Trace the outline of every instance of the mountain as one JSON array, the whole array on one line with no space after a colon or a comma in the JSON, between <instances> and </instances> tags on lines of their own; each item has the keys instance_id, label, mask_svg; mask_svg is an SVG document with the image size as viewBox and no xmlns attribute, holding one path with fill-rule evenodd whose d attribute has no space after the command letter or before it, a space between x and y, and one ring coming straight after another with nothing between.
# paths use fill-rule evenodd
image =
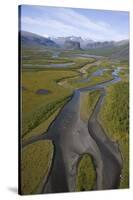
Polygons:
<instances>
[{"instance_id":1,"label":"mountain","mask_svg":"<svg viewBox=\"0 0 133 200\"><path fill-rule=\"evenodd\" d=\"M92 42L87 44L85 48L86 49L91 49L102 48L106 48L114 46L114 42L112 41L105 41L103 42Z\"/></svg>"},{"instance_id":2,"label":"mountain","mask_svg":"<svg viewBox=\"0 0 133 200\"><path fill-rule=\"evenodd\" d=\"M116 42L115 45L115 51L112 53L111 58L115 59L128 60L129 60L129 41L127 40L121 40L123 41Z\"/></svg>"},{"instance_id":3,"label":"mountain","mask_svg":"<svg viewBox=\"0 0 133 200\"><path fill-rule=\"evenodd\" d=\"M88 38L84 39L82 37L78 36L69 36L67 37L55 37L51 38L54 42L62 48L64 48L64 45L66 41L80 42L78 43L80 43L80 47L83 49L86 47L87 43L93 43L94 41Z\"/></svg>"},{"instance_id":4,"label":"mountain","mask_svg":"<svg viewBox=\"0 0 133 200\"><path fill-rule=\"evenodd\" d=\"M76 50L80 49L80 42L67 40L66 42L65 40L64 47L66 49L72 50Z\"/></svg>"},{"instance_id":5,"label":"mountain","mask_svg":"<svg viewBox=\"0 0 133 200\"><path fill-rule=\"evenodd\" d=\"M114 43L116 44L114 45L118 46L125 45L129 45L129 40L122 40Z\"/></svg>"},{"instance_id":6,"label":"mountain","mask_svg":"<svg viewBox=\"0 0 133 200\"><path fill-rule=\"evenodd\" d=\"M118 42L112 41L96 41L92 40L89 38L84 38L76 36L70 36L66 37L55 37L49 38L53 41L60 47L62 48L66 48L67 46L67 44L71 46L71 45L75 43L79 43L80 44L80 48L83 49L88 50L95 49L108 48L112 48L114 47L123 45L127 43L127 40L123 40ZM78 46L77 48L79 48Z\"/></svg>"},{"instance_id":7,"label":"mountain","mask_svg":"<svg viewBox=\"0 0 133 200\"><path fill-rule=\"evenodd\" d=\"M20 34L21 38L20 36L21 40L21 44L25 46L40 46L53 47L57 47L57 44L55 42L48 38L32 33L31 32L21 31Z\"/></svg>"},{"instance_id":8,"label":"mountain","mask_svg":"<svg viewBox=\"0 0 133 200\"><path fill-rule=\"evenodd\" d=\"M39 47L59 47L64 49L73 50L79 50L77 49L87 50L89 54L94 55L106 56L115 59L119 59L124 60L129 59L129 40L124 40L116 42L114 41L102 41L104 42L98 41L94 41L88 38L84 39L81 37L74 36L62 37L54 37L56 38L44 37L30 32L22 31L20 32L19 32L21 40L21 44L26 47L32 46Z\"/></svg>"},{"instance_id":9,"label":"mountain","mask_svg":"<svg viewBox=\"0 0 133 200\"><path fill-rule=\"evenodd\" d=\"M105 56L113 59L128 60L129 58L129 41L127 40L125 41L113 42L113 44L108 46L102 46L98 48L91 48L86 51L91 55Z\"/></svg>"},{"instance_id":10,"label":"mountain","mask_svg":"<svg viewBox=\"0 0 133 200\"><path fill-rule=\"evenodd\" d=\"M55 43L61 47L64 47L65 42L68 41L80 42L81 43L83 41L81 37L71 36L67 36L69 37L59 37L51 38Z\"/></svg>"}]
</instances>

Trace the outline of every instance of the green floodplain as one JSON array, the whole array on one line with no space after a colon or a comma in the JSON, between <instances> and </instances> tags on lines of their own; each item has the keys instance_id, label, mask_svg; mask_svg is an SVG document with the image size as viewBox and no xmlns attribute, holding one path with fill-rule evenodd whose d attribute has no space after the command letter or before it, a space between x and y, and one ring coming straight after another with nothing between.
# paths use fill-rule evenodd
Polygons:
<instances>
[{"instance_id":1,"label":"green floodplain","mask_svg":"<svg viewBox=\"0 0 133 200\"><path fill-rule=\"evenodd\" d=\"M119 74L121 81L106 88L106 95L102 107L101 107L98 119L110 139L118 143L123 159L123 165L119 188L129 188L129 65L128 60L112 59L109 57L113 50L101 52L102 57L97 57L93 56L87 57L83 57L84 54L100 55L100 52L92 51L93 52L78 50L59 50L55 48L23 48L21 53L22 57L21 70L21 88L22 110L22 119L21 142L22 140L21 157L21 190L23 194L33 194L40 193L47 177L52 164L52 160L54 153L53 143L49 140L35 142L28 145L24 145L34 137L47 133L48 128L59 113L62 108L70 99L75 89L91 86L113 79L112 72L116 67L121 67ZM84 154L80 160L77 169L76 183L77 191L84 191L93 190L96 180L96 172L92 157L88 154ZM89 118L100 96L100 90L92 91L83 96L81 104L81 118L90 120ZM58 51L60 52L57 57L52 56ZM101 72L102 69L108 69Z\"/></svg>"}]
</instances>

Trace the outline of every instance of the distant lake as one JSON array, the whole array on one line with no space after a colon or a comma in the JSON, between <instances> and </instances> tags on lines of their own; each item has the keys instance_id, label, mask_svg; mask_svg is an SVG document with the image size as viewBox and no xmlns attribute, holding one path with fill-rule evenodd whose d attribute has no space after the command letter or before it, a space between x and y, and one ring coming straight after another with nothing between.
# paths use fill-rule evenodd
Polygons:
<instances>
[{"instance_id":1,"label":"distant lake","mask_svg":"<svg viewBox=\"0 0 133 200\"><path fill-rule=\"evenodd\" d=\"M51 64L46 64L48 65L44 64L45 65L41 64L23 64L23 67L56 67L54 68L63 67L68 67L76 63L72 62L70 63L62 63L56 64L58 63L54 64L53 63Z\"/></svg>"}]
</instances>

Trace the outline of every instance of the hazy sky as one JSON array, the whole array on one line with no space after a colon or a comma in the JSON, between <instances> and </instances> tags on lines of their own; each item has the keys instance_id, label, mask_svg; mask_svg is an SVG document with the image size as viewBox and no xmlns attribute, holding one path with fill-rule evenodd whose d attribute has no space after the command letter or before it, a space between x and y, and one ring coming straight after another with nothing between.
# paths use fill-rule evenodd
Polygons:
<instances>
[{"instance_id":1,"label":"hazy sky","mask_svg":"<svg viewBox=\"0 0 133 200\"><path fill-rule=\"evenodd\" d=\"M21 29L24 30L35 33L45 36L55 37L62 36L80 36L84 38L89 38L95 40L121 40L129 38L129 13L120 11L104 11L85 9L62 8L54 7L34 6L23 5L21 8Z\"/></svg>"}]
</instances>

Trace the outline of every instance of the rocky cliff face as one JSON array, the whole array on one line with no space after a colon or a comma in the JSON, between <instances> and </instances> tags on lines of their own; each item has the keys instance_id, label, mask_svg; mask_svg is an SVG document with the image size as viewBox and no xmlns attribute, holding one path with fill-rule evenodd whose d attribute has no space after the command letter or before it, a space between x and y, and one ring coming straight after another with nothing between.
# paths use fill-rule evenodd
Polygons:
<instances>
[{"instance_id":1,"label":"rocky cliff face","mask_svg":"<svg viewBox=\"0 0 133 200\"><path fill-rule=\"evenodd\" d=\"M80 42L74 41L67 40L69 41L65 41L64 46L65 49L73 50L80 49Z\"/></svg>"},{"instance_id":2,"label":"rocky cliff face","mask_svg":"<svg viewBox=\"0 0 133 200\"><path fill-rule=\"evenodd\" d=\"M107 42L109 41L104 41L106 42L98 42L88 43L86 46L87 49L91 49L102 48L111 47L115 44L114 43L113 41Z\"/></svg>"}]
</instances>

